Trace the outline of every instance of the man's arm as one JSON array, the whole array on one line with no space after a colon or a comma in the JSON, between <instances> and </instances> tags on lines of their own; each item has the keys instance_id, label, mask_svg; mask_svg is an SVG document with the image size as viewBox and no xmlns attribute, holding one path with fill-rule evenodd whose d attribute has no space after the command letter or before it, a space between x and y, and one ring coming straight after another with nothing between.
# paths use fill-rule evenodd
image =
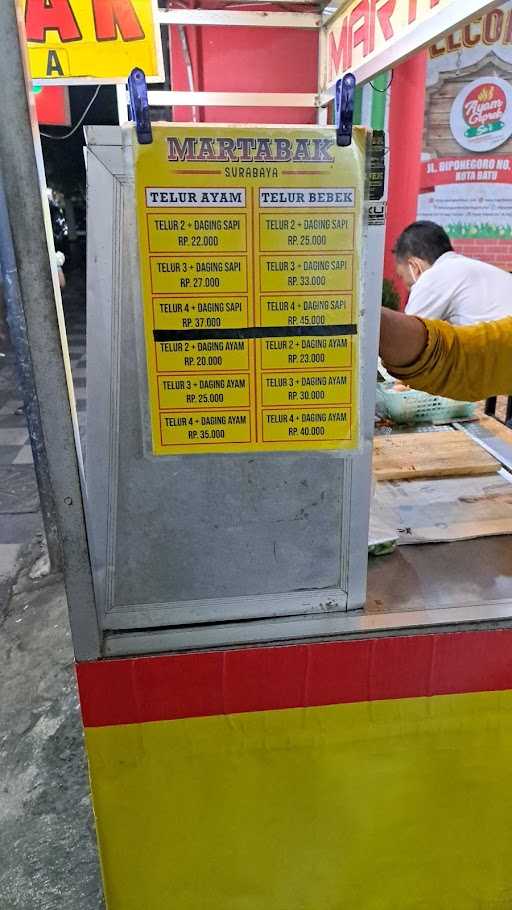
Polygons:
<instances>
[{"instance_id":1,"label":"man's arm","mask_svg":"<svg viewBox=\"0 0 512 910\"><path fill-rule=\"evenodd\" d=\"M499 394L512 394L512 316L493 322L461 327L434 320L420 320L415 317L383 310L381 328L381 356L388 370L413 388L459 400L479 400Z\"/></svg>"},{"instance_id":2,"label":"man's arm","mask_svg":"<svg viewBox=\"0 0 512 910\"><path fill-rule=\"evenodd\" d=\"M381 312L380 341L380 354L384 362L393 363L395 367L407 366L416 361L427 346L428 338L428 333L424 323L421 319L409 316L383 308Z\"/></svg>"}]
</instances>

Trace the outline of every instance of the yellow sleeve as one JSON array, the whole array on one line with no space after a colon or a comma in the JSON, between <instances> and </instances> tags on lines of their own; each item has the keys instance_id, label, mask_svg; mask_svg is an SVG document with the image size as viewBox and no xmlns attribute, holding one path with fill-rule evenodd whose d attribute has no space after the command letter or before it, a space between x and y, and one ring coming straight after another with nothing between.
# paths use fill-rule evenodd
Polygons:
<instances>
[{"instance_id":1,"label":"yellow sleeve","mask_svg":"<svg viewBox=\"0 0 512 910\"><path fill-rule=\"evenodd\" d=\"M512 395L512 316L497 321L461 327L437 320L423 320L428 332L427 346L417 361L406 367L395 367L391 364L386 364L387 369L394 375L415 389L459 400L475 401L496 395Z\"/></svg>"}]
</instances>

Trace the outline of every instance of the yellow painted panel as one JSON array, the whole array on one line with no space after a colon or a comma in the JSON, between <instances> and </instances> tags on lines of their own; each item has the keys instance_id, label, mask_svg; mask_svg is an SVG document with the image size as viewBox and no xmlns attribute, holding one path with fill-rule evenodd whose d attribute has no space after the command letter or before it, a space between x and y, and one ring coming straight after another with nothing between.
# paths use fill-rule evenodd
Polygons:
<instances>
[{"instance_id":1,"label":"yellow painted panel","mask_svg":"<svg viewBox=\"0 0 512 910\"><path fill-rule=\"evenodd\" d=\"M369 910L506 910L512 906L512 789L509 784L512 761L512 692L500 692L397 700L88 729L86 737L109 910Z\"/></svg>"}]
</instances>

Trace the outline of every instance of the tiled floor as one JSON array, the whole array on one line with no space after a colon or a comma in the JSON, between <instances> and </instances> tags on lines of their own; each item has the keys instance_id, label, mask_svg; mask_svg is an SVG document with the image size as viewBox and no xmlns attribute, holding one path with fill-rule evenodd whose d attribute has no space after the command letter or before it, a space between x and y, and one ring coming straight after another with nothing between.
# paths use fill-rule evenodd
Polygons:
<instances>
[{"instance_id":1,"label":"tiled floor","mask_svg":"<svg viewBox=\"0 0 512 910\"><path fill-rule=\"evenodd\" d=\"M85 307L80 303L74 305L70 303L65 309L68 346L74 386L76 406L82 446L85 444L86 419L86 328Z\"/></svg>"},{"instance_id":2,"label":"tiled floor","mask_svg":"<svg viewBox=\"0 0 512 910\"><path fill-rule=\"evenodd\" d=\"M22 409L21 400L16 398L8 398L0 409L0 465L19 464L21 458L21 463L31 463L32 459L25 419ZM27 462L28 452L30 456Z\"/></svg>"},{"instance_id":3,"label":"tiled floor","mask_svg":"<svg viewBox=\"0 0 512 910\"><path fill-rule=\"evenodd\" d=\"M13 465L28 465L33 463L32 454L21 398L8 397L2 404L0 408L0 466ZM86 367L85 322L82 328L74 328L68 337L69 351L75 391L75 399L81 433L85 432L86 418ZM12 389L12 393L19 395L17 389Z\"/></svg>"},{"instance_id":4,"label":"tiled floor","mask_svg":"<svg viewBox=\"0 0 512 910\"><path fill-rule=\"evenodd\" d=\"M0 609L6 600L10 585L21 550L41 528L41 519L39 511L39 501L26 422L17 393L13 354L9 352L0 362Z\"/></svg>"},{"instance_id":5,"label":"tiled floor","mask_svg":"<svg viewBox=\"0 0 512 910\"><path fill-rule=\"evenodd\" d=\"M22 547L30 542L41 526L38 495L29 436L16 377L14 353L8 346L3 351L4 356L0 358L0 608L7 597L9 582L13 575ZM82 446L85 442L86 420L86 328L85 305L83 294L83 277L76 276L64 293L64 304L70 360L75 391L76 406Z\"/></svg>"}]
</instances>

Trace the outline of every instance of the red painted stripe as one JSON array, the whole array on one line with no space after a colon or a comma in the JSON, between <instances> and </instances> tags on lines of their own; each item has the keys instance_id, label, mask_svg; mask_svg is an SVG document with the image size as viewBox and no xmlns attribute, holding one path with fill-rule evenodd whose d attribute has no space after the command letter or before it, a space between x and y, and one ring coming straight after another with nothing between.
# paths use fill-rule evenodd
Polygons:
<instances>
[{"instance_id":1,"label":"red painted stripe","mask_svg":"<svg viewBox=\"0 0 512 910\"><path fill-rule=\"evenodd\" d=\"M512 689L512 631L500 630L387 638L278 647L98 661L78 664L77 672L84 724L89 727L236 713L389 699Z\"/></svg>"}]
</instances>

